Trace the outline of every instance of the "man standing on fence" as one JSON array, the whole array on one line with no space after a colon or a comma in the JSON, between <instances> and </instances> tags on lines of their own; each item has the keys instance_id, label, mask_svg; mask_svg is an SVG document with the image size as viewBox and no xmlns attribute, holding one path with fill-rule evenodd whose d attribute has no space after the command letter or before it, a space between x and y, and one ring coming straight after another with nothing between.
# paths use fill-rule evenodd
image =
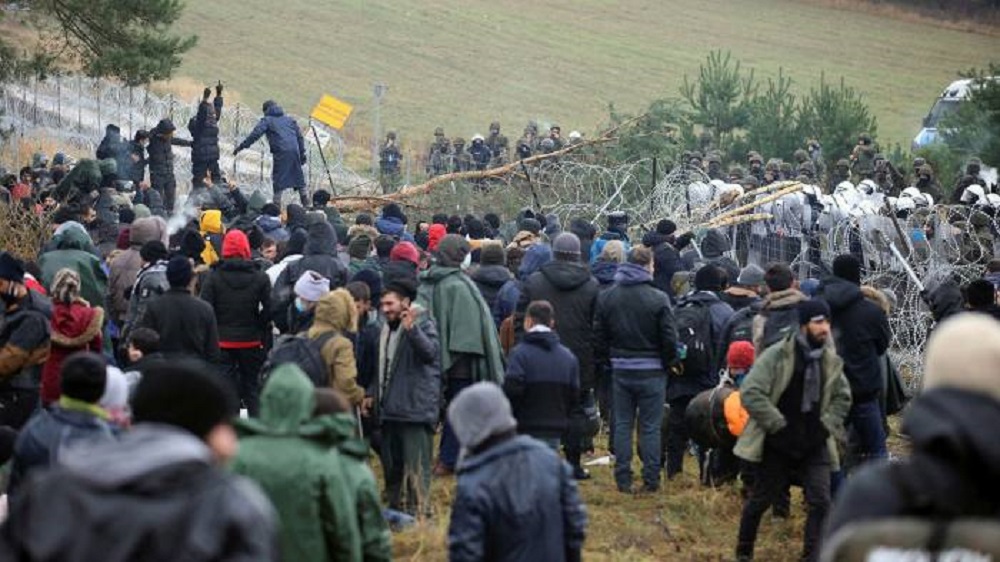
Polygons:
<instances>
[{"instance_id":1,"label":"man standing on fence","mask_svg":"<svg viewBox=\"0 0 1000 562\"><path fill-rule=\"evenodd\" d=\"M290 188L298 190L302 205L308 207L308 200L302 167L306 162L306 152L302 132L294 119L286 115L281 107L275 102L270 100L263 103L263 116L248 137L235 148L234 156L254 143L266 133L273 159L272 171L273 193L273 201L280 206L282 190Z\"/></svg>"},{"instance_id":2,"label":"man standing on fence","mask_svg":"<svg viewBox=\"0 0 1000 562\"><path fill-rule=\"evenodd\" d=\"M204 184L207 175L211 174L212 184L218 184L223 180L219 164L220 151L219 146L219 127L223 106L223 85L220 81L215 87L216 96L210 104L211 88L205 88L196 116L192 117L187 125L192 138L192 188Z\"/></svg>"},{"instance_id":3,"label":"man standing on fence","mask_svg":"<svg viewBox=\"0 0 1000 562\"><path fill-rule=\"evenodd\" d=\"M170 119L162 119L150 133L149 144L147 148L151 188L162 196L164 209L168 215L173 213L176 190L176 180L174 174L174 159L172 146L192 146L191 141L173 137L176 127Z\"/></svg>"}]
</instances>

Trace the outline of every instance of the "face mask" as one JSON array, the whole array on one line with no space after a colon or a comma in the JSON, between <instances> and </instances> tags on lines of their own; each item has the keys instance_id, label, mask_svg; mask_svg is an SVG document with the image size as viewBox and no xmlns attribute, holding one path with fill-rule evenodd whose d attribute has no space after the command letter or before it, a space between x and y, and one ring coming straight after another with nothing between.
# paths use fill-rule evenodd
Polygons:
<instances>
[{"instance_id":1,"label":"face mask","mask_svg":"<svg viewBox=\"0 0 1000 562\"><path fill-rule=\"evenodd\" d=\"M297 312L301 313L305 312L306 308L306 304L299 298L296 298L294 302L295 308Z\"/></svg>"},{"instance_id":2,"label":"face mask","mask_svg":"<svg viewBox=\"0 0 1000 562\"><path fill-rule=\"evenodd\" d=\"M737 387L741 386L743 381L746 377L746 376L745 372L744 374L740 374L735 376L734 382Z\"/></svg>"}]
</instances>

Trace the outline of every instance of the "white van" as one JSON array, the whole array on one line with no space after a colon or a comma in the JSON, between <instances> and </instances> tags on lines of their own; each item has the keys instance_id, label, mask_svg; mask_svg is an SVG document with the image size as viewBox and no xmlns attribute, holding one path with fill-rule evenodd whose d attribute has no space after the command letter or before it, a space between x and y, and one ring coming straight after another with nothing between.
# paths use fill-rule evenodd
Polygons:
<instances>
[{"instance_id":1,"label":"white van","mask_svg":"<svg viewBox=\"0 0 1000 562\"><path fill-rule=\"evenodd\" d=\"M912 141L911 150L915 151L920 148L936 142L938 138L938 124L945 117L953 114L970 95L974 88L974 79L963 79L951 83L936 101L923 121L921 130ZM991 80L1000 80L1000 77L992 77Z\"/></svg>"}]
</instances>

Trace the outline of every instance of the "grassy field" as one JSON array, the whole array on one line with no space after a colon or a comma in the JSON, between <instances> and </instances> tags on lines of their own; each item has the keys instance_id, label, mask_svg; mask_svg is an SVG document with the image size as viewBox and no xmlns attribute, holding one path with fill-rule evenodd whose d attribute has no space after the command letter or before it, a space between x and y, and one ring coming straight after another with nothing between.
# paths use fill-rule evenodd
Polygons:
<instances>
[{"instance_id":1,"label":"grassy field","mask_svg":"<svg viewBox=\"0 0 1000 562\"><path fill-rule=\"evenodd\" d=\"M879 121L881 141L900 142L906 147L938 92L960 70L1000 59L1000 40L995 37L791 0L730 1L726 0L610 0L469 2L457 0L285 0L217 0L213 2L189 2L179 27L199 34L200 44L186 57L177 85L191 91L192 80L215 83L221 77L243 101L257 107L264 98L277 98L290 110L302 115L327 91L357 105L347 134L355 138L369 135L372 127L372 85L379 80L390 86L382 108L382 126L400 130L404 142L427 139L435 126L444 126L448 135L484 134L491 119L502 120L507 135L515 139L528 119L561 124L564 130L593 130L605 117L608 102L635 112L656 97L675 96L685 73L693 75L710 49L729 49L761 77L776 75L780 66L805 89L824 73L830 79L844 78L866 94Z\"/></svg>"}]
</instances>

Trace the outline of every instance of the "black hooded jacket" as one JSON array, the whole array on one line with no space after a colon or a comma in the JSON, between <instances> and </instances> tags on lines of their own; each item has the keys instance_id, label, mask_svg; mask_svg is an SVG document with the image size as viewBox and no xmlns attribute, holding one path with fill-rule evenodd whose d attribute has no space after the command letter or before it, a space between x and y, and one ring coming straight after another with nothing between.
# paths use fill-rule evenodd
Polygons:
<instances>
[{"instance_id":1,"label":"black hooded jacket","mask_svg":"<svg viewBox=\"0 0 1000 562\"><path fill-rule=\"evenodd\" d=\"M903 429L910 437L913 448L911 457L899 463L869 464L852 477L840 494L828 521L828 536L848 524L872 520L902 517L930 518L946 521L962 517L1000 518L1000 442L994 429L1000 425L1000 401L986 395L950 388L936 388L926 392L913 402L905 416Z\"/></svg>"},{"instance_id":2,"label":"black hooded jacket","mask_svg":"<svg viewBox=\"0 0 1000 562\"><path fill-rule=\"evenodd\" d=\"M832 316L832 325L838 353L844 362L844 372L850 383L853 398L856 403L874 399L882 389L882 377L880 367L880 359L888 348L891 338L891 333L887 316L879 306L864 297L859 286L840 278L832 277L825 281L821 296L830 305Z\"/></svg>"},{"instance_id":3,"label":"black hooded jacket","mask_svg":"<svg viewBox=\"0 0 1000 562\"><path fill-rule=\"evenodd\" d=\"M220 156L219 141L219 123L223 108L223 97L216 96L211 105L207 99L200 102L196 116L192 117L188 124L188 129L192 137L192 149L191 156L193 162L217 162Z\"/></svg>"},{"instance_id":4,"label":"black hooded jacket","mask_svg":"<svg viewBox=\"0 0 1000 562\"><path fill-rule=\"evenodd\" d=\"M505 266L499 265L488 265L484 266L480 266L471 272L470 277L476 285L491 311L495 309L496 302L501 288L508 281L513 277L509 270Z\"/></svg>"},{"instance_id":5,"label":"black hooded jacket","mask_svg":"<svg viewBox=\"0 0 1000 562\"><path fill-rule=\"evenodd\" d=\"M227 258L214 265L202 284L200 296L213 307L217 321L220 345L224 347L227 342L265 342L269 325L271 287L268 276L253 262L248 260Z\"/></svg>"},{"instance_id":6,"label":"black hooded jacket","mask_svg":"<svg viewBox=\"0 0 1000 562\"><path fill-rule=\"evenodd\" d=\"M654 256L654 267L653 282L656 287L674 298L672 284L673 277L677 272L685 269L679 252L672 243L673 237L655 232L649 232L643 238L643 245L652 249Z\"/></svg>"},{"instance_id":7,"label":"black hooded jacket","mask_svg":"<svg viewBox=\"0 0 1000 562\"><path fill-rule=\"evenodd\" d=\"M571 350L579 361L581 389L593 389L595 384L593 324L597 298L601 288L584 263L564 261L555 261L542 266L540 270L527 278L523 285L516 309L515 329L520 339L524 313L531 301L544 300L552 304L555 312L555 329L564 345Z\"/></svg>"},{"instance_id":8,"label":"black hooded jacket","mask_svg":"<svg viewBox=\"0 0 1000 562\"><path fill-rule=\"evenodd\" d=\"M330 290L347 285L348 271L337 255L337 238L333 228L326 220L308 225L305 245L301 259L290 264L284 269L274 283L271 295L271 317L279 331L286 332L291 328L287 325L288 310L294 301L294 285L305 271L314 271L330 279Z\"/></svg>"}]
</instances>

